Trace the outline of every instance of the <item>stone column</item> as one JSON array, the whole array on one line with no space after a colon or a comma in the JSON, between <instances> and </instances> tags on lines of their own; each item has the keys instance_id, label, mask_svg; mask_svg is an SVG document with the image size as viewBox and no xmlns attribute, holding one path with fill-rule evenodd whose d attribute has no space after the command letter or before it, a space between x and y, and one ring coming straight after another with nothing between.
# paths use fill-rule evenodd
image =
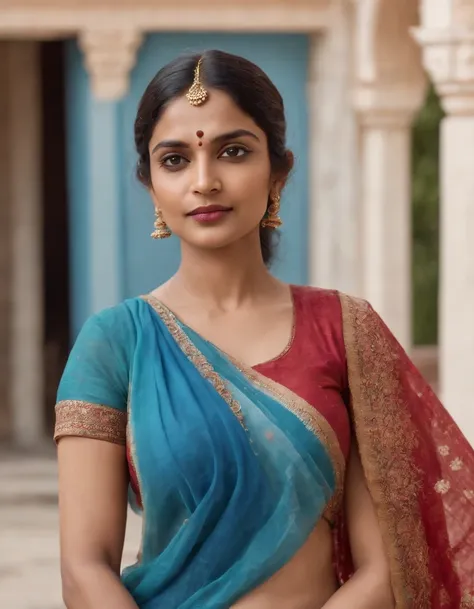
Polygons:
<instances>
[{"instance_id":1,"label":"stone column","mask_svg":"<svg viewBox=\"0 0 474 609\"><path fill-rule=\"evenodd\" d=\"M409 30L417 21L417 3L397 2L390 0L357 0L355 16L355 83L354 106L360 120L360 154L361 158L360 209L360 254L362 269L362 294L382 317L404 347L410 351L412 341L411 324L411 239L411 126L416 113L422 105L426 88L426 80L423 73L419 49L411 38Z\"/></svg>"},{"instance_id":2,"label":"stone column","mask_svg":"<svg viewBox=\"0 0 474 609\"><path fill-rule=\"evenodd\" d=\"M351 99L353 76L351 67L352 41L351 7L343 0L333 0L331 4L329 26L324 32L313 35L311 39L309 76L308 81L310 137L309 175L310 179L309 224L309 269L310 283L320 287L336 289L355 295L360 295L360 263L358 251L358 178L359 158L357 146L358 126Z\"/></svg>"},{"instance_id":3,"label":"stone column","mask_svg":"<svg viewBox=\"0 0 474 609\"><path fill-rule=\"evenodd\" d=\"M360 234L361 244L360 249L363 272L362 287L363 295L382 317L404 347L409 350L412 343L411 319L412 315L411 260L412 227L411 222L411 131L413 119L423 100L424 86L412 88L400 83L398 85L359 91L356 102L360 120L361 188L360 212L362 220Z\"/></svg>"},{"instance_id":4,"label":"stone column","mask_svg":"<svg viewBox=\"0 0 474 609\"><path fill-rule=\"evenodd\" d=\"M122 298L120 269L121 229L122 223L119 188L121 181L119 159L120 152L119 131L119 101L128 91L130 71L135 63L137 51L142 41L141 33L134 31L120 31L88 30L79 35L79 44L84 54L86 68L89 74L92 94L89 100L87 119L87 155L89 182L88 198L83 204L88 206L89 290L89 314L118 303ZM80 243L81 249L86 244Z\"/></svg>"},{"instance_id":5,"label":"stone column","mask_svg":"<svg viewBox=\"0 0 474 609\"><path fill-rule=\"evenodd\" d=\"M3 135L0 139L0 280L0 368L1 372L0 377L0 442L11 437L11 406L10 402L11 372L11 343L12 339L11 324L12 307L11 294L12 251L11 242L11 214L10 171L10 155L11 143L9 139L9 115L10 101L6 93L8 89L8 62L9 42L0 40L0 130Z\"/></svg>"},{"instance_id":6,"label":"stone column","mask_svg":"<svg viewBox=\"0 0 474 609\"><path fill-rule=\"evenodd\" d=\"M474 392L474 142L474 4L453 0L447 10L438 3L425 2L423 26L414 33L423 48L424 63L437 88L446 114L442 124L441 141L441 204L440 225L441 245L439 348L440 386L442 400L470 441L474 446L474 410L472 403Z\"/></svg>"},{"instance_id":7,"label":"stone column","mask_svg":"<svg viewBox=\"0 0 474 609\"><path fill-rule=\"evenodd\" d=\"M8 85L6 89L9 103L8 113L9 123L7 130L9 145L10 181L11 245L12 249L11 290L12 313L11 336L11 402L12 440L18 447L30 449L39 443L43 435L43 317L41 173L41 112L39 43L25 42L8 42Z\"/></svg>"}]
</instances>

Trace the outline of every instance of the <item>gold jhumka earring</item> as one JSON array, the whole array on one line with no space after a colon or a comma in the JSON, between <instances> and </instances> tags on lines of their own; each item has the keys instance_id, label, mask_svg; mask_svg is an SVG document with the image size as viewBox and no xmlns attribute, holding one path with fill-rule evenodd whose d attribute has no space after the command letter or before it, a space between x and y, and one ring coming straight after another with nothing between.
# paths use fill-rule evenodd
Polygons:
<instances>
[{"instance_id":1,"label":"gold jhumka earring","mask_svg":"<svg viewBox=\"0 0 474 609\"><path fill-rule=\"evenodd\" d=\"M170 237L172 233L168 226L166 224L162 216L161 210L157 209L155 211L155 216L154 229L155 229L151 234L152 239L164 239Z\"/></svg>"},{"instance_id":2,"label":"gold jhumka earring","mask_svg":"<svg viewBox=\"0 0 474 609\"><path fill-rule=\"evenodd\" d=\"M267 210L266 214L261 223L262 228L268 228L275 229L281 227L283 223L281 217L279 216L281 195L278 192L271 197L271 203Z\"/></svg>"},{"instance_id":3,"label":"gold jhumka earring","mask_svg":"<svg viewBox=\"0 0 474 609\"><path fill-rule=\"evenodd\" d=\"M193 106L200 106L207 100L208 96L208 92L204 87L200 79L200 69L202 64L203 58L200 58L195 69L194 74L194 80L186 96L189 102Z\"/></svg>"}]
</instances>

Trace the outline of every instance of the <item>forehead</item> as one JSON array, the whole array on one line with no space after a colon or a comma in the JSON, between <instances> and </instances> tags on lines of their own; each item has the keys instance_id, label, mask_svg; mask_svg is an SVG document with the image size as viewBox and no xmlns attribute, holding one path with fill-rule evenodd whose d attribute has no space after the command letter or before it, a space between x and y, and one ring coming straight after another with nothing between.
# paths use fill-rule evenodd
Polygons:
<instances>
[{"instance_id":1,"label":"forehead","mask_svg":"<svg viewBox=\"0 0 474 609\"><path fill-rule=\"evenodd\" d=\"M211 138L225 132L229 132L239 129L247 129L252 131L260 137L265 137L264 133L256 124L251 117L244 113L225 92L217 90L209 90L209 98L202 106L192 107L184 95L172 101L167 107L156 124L150 144L158 140L171 138L176 139L188 139L196 135L196 131L204 131L204 137Z\"/></svg>"}]
</instances>

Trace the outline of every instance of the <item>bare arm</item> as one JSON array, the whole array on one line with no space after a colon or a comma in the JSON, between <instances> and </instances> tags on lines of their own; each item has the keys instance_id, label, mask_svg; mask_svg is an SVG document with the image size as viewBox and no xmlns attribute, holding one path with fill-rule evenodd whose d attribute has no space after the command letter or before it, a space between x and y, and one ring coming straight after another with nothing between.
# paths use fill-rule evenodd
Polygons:
<instances>
[{"instance_id":1,"label":"bare arm","mask_svg":"<svg viewBox=\"0 0 474 609\"><path fill-rule=\"evenodd\" d=\"M353 441L348 469L346 487L346 510L350 543L355 569L355 575L335 593L324 606L323 609L394 609L394 601L391 589L389 568L373 503L367 487L357 447Z\"/></svg>"},{"instance_id":2,"label":"bare arm","mask_svg":"<svg viewBox=\"0 0 474 609\"><path fill-rule=\"evenodd\" d=\"M61 569L64 601L67 609L137 609L137 605L120 582L119 574L125 533L127 506L126 500L128 479L126 467L125 448L105 441L75 437L63 437L58 444L61 557Z\"/></svg>"}]
</instances>

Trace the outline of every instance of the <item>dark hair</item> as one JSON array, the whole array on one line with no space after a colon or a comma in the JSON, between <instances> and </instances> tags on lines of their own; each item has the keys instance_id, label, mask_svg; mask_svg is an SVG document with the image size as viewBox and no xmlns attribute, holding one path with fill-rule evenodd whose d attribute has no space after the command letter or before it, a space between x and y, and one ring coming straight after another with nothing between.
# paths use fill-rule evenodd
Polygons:
<instances>
[{"instance_id":1,"label":"dark hair","mask_svg":"<svg viewBox=\"0 0 474 609\"><path fill-rule=\"evenodd\" d=\"M139 104L135 125L135 144L138 155L137 176L141 183L148 187L151 185L149 144L155 125L169 102L185 93L193 82L195 68L200 58L203 59L200 72L202 82L209 89L218 89L227 93L240 108L244 112L251 117L267 136L269 154L272 171L286 178L292 167L293 158L286 148L286 124L282 97L267 75L257 66L244 58L217 50L209 50L201 54L190 53L180 56L161 69L149 84ZM274 238L275 230L260 227L260 239L263 258L266 264L270 264L274 253L275 245Z\"/></svg>"}]
</instances>

